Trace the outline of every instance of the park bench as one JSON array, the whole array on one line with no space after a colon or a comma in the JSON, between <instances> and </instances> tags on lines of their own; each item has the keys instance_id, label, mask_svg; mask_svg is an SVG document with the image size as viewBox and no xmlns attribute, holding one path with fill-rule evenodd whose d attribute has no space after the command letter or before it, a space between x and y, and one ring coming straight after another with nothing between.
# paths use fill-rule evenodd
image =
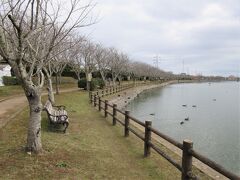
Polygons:
<instances>
[{"instance_id":1,"label":"park bench","mask_svg":"<svg viewBox=\"0 0 240 180\"><path fill-rule=\"evenodd\" d=\"M61 124L66 127L65 128L63 131L65 133L67 128L68 128L69 123L67 113L66 109L65 111L65 106L56 106L52 105L51 101L47 100L46 104L45 104L44 108L46 111L48 115L49 121L50 119L50 124Z\"/></svg>"}]
</instances>

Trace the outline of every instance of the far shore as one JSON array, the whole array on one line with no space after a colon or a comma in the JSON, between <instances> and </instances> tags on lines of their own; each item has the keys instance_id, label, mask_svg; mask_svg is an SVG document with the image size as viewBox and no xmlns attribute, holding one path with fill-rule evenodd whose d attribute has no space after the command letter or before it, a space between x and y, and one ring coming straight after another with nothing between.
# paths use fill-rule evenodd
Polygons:
<instances>
[{"instance_id":1,"label":"far shore","mask_svg":"<svg viewBox=\"0 0 240 180\"><path fill-rule=\"evenodd\" d=\"M164 87L168 85L182 83L199 83L204 82L202 81L189 80L185 80L177 81L179 80L175 80L173 81L169 81L164 83L158 84L140 86L129 89L117 94L109 99L109 103L112 104L117 104L118 109L124 109L128 103L129 103L139 96L139 94L147 90L157 88ZM208 175L209 176L214 179L215 179L223 180L228 179L222 175L211 168L200 161L194 158L193 159L193 165L201 171ZM152 138L156 141L160 143L176 154L181 157L182 153L182 151L175 146L170 143L162 138L153 134ZM131 124L137 128L141 131L144 132L144 128L140 125L136 123L131 121ZM209 82L210 81L203 81L205 82Z\"/></svg>"}]
</instances>

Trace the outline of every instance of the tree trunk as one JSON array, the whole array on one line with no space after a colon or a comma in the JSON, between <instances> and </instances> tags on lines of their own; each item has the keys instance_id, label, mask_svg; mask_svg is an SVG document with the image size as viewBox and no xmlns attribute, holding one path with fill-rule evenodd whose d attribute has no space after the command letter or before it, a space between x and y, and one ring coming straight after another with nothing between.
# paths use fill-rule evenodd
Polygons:
<instances>
[{"instance_id":1,"label":"tree trunk","mask_svg":"<svg viewBox=\"0 0 240 180\"><path fill-rule=\"evenodd\" d=\"M55 102L54 94L53 90L52 81L51 77L48 77L47 81L48 79L48 98L51 102L53 105Z\"/></svg>"},{"instance_id":2,"label":"tree trunk","mask_svg":"<svg viewBox=\"0 0 240 180\"><path fill-rule=\"evenodd\" d=\"M87 70L86 75L86 90L89 91L90 91L90 83L91 83L88 78L88 74L89 74Z\"/></svg>"},{"instance_id":3,"label":"tree trunk","mask_svg":"<svg viewBox=\"0 0 240 180\"><path fill-rule=\"evenodd\" d=\"M81 77L80 79L80 73L76 73L78 81L80 81Z\"/></svg>"},{"instance_id":4,"label":"tree trunk","mask_svg":"<svg viewBox=\"0 0 240 180\"><path fill-rule=\"evenodd\" d=\"M116 84L116 77L112 79L113 86L117 85Z\"/></svg>"},{"instance_id":5,"label":"tree trunk","mask_svg":"<svg viewBox=\"0 0 240 180\"><path fill-rule=\"evenodd\" d=\"M105 72L100 71L101 76L104 83L104 87L105 86L107 85L107 81L105 76L104 73Z\"/></svg>"},{"instance_id":6,"label":"tree trunk","mask_svg":"<svg viewBox=\"0 0 240 180\"><path fill-rule=\"evenodd\" d=\"M121 85L121 77L118 77L118 82L119 80L118 85Z\"/></svg>"},{"instance_id":7,"label":"tree trunk","mask_svg":"<svg viewBox=\"0 0 240 180\"><path fill-rule=\"evenodd\" d=\"M56 89L56 94L59 95L59 84L57 83L59 83L58 79L58 75L57 73L55 77L56 79L56 83L55 81Z\"/></svg>"},{"instance_id":8,"label":"tree trunk","mask_svg":"<svg viewBox=\"0 0 240 180\"><path fill-rule=\"evenodd\" d=\"M59 78L59 84L62 84L62 77L60 72L59 76L58 80Z\"/></svg>"},{"instance_id":9,"label":"tree trunk","mask_svg":"<svg viewBox=\"0 0 240 180\"><path fill-rule=\"evenodd\" d=\"M33 87L33 88L25 90L26 95L29 103L30 112L30 116L28 126L27 142L27 146L26 148L27 152L31 152L40 153L42 152L41 135L41 114L42 110L41 97L41 92L37 89Z\"/></svg>"},{"instance_id":10,"label":"tree trunk","mask_svg":"<svg viewBox=\"0 0 240 180\"><path fill-rule=\"evenodd\" d=\"M87 82L86 87L87 91L90 91L90 83L92 82L88 81Z\"/></svg>"}]
</instances>

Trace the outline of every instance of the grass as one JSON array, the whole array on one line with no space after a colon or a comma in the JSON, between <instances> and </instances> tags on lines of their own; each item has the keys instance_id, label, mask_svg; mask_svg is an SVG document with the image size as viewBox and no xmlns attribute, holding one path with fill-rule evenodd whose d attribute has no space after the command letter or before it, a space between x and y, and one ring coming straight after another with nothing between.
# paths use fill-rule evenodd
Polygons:
<instances>
[{"instance_id":1,"label":"grass","mask_svg":"<svg viewBox=\"0 0 240 180\"><path fill-rule=\"evenodd\" d=\"M17 85L13 86L1 86L0 89L0 102L3 99L11 97L18 95L23 95L24 93L24 92L21 86ZM62 77L62 85L61 83L59 87L61 91L61 89L74 88L76 87L77 89L77 80L74 79L70 77ZM55 90L54 78L53 76L53 87ZM47 88L43 88L44 90Z\"/></svg>"},{"instance_id":2,"label":"grass","mask_svg":"<svg viewBox=\"0 0 240 180\"><path fill-rule=\"evenodd\" d=\"M42 141L45 152L41 155L27 155L24 151L24 146L26 139L28 110L26 109L17 116L16 119L0 130L0 179L79 179L156 179L180 179L180 173L171 165L165 160L153 152L150 158L143 158L143 143L132 134L127 138L123 138L123 128L118 125L113 128L110 121L105 119L102 115L91 107L88 102L88 95L84 92L75 92L73 93L66 93L56 97L57 103L66 105L70 119L70 125L66 134L59 133L49 130L47 118L44 111L42 123ZM203 175L203 179L207 178Z\"/></svg>"},{"instance_id":3,"label":"grass","mask_svg":"<svg viewBox=\"0 0 240 180\"><path fill-rule=\"evenodd\" d=\"M0 89L0 100L5 98L19 94L23 94L23 90L22 87L21 87L17 85L15 86L1 86Z\"/></svg>"}]
</instances>

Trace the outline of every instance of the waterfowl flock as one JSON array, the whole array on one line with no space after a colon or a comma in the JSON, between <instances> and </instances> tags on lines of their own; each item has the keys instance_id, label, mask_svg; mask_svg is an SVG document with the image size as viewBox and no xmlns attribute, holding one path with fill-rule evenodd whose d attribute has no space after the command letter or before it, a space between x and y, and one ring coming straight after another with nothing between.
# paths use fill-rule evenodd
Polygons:
<instances>
[{"instance_id":1,"label":"waterfowl flock","mask_svg":"<svg viewBox=\"0 0 240 180\"><path fill-rule=\"evenodd\" d=\"M188 117L187 117L183 119L185 120L183 121L182 122L181 120L180 125L183 125L184 123L184 121L188 121L191 119ZM183 104L182 107L187 107L187 104ZM193 108L196 108L198 106L196 105L192 105Z\"/></svg>"},{"instance_id":2,"label":"waterfowl flock","mask_svg":"<svg viewBox=\"0 0 240 180\"><path fill-rule=\"evenodd\" d=\"M187 117L183 119L186 121L189 121L190 119L191 118ZM182 107L187 107L187 104L182 104ZM196 108L198 106L196 105L192 105L193 108ZM180 124L183 125L184 123L184 121L181 121ZM216 101L216 99L211 99L214 101Z\"/></svg>"}]
</instances>

